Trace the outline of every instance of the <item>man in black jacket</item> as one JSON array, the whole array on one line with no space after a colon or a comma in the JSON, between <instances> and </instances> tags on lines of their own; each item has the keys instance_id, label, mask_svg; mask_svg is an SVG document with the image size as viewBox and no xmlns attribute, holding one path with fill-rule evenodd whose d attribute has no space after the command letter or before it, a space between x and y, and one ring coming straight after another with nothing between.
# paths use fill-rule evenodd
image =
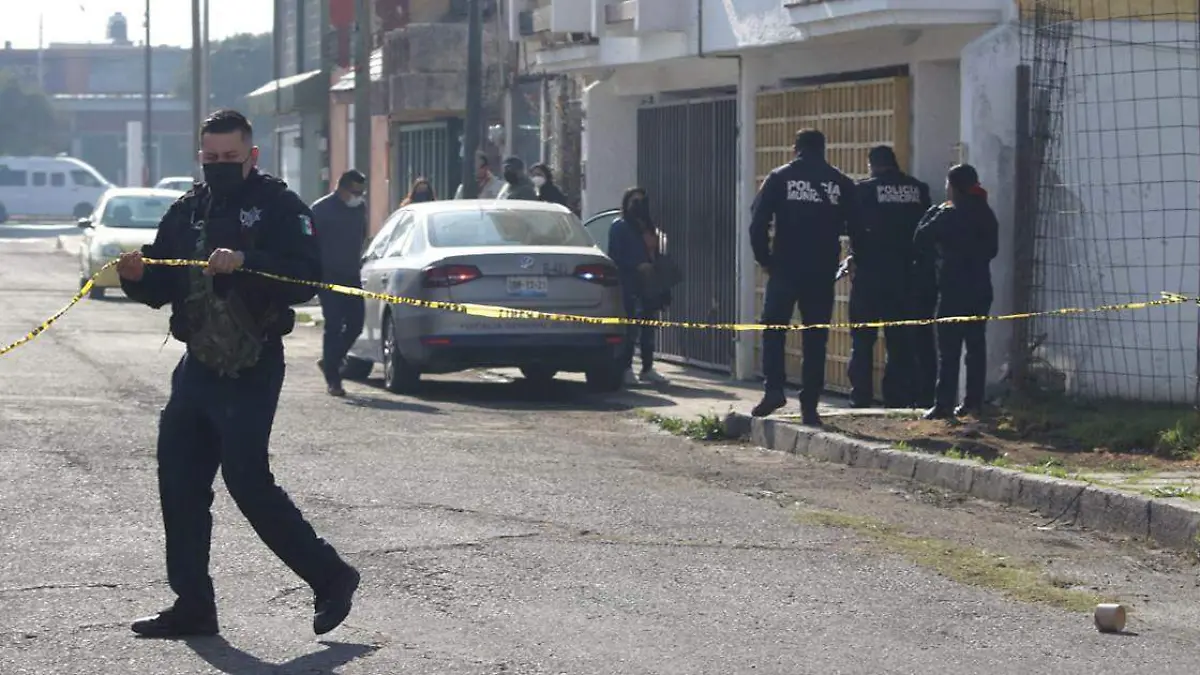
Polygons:
<instances>
[{"instance_id":1,"label":"man in black jacket","mask_svg":"<svg viewBox=\"0 0 1200 675\"><path fill-rule=\"evenodd\" d=\"M295 326L292 306L312 299L315 289L238 272L256 270L315 282L321 278L320 256L310 210L283 182L258 171L250 124L239 112L220 111L207 118L200 131L205 181L177 201L163 218L153 244L121 257L117 269L126 295L155 309L171 304L170 333L188 347L173 374L170 397L161 414L157 450L159 489L165 529L168 582L177 599L169 609L135 622L131 628L139 636L163 638L216 634L219 629L210 569L212 483L219 467L232 498L268 547L313 588L315 595L314 631L319 635L334 629L348 615L360 574L317 534L273 477L268 462L268 443L284 377L283 337ZM207 268L145 266L143 256L162 259L181 258L207 260Z\"/></svg>"},{"instance_id":2,"label":"man in black jacket","mask_svg":"<svg viewBox=\"0 0 1200 675\"><path fill-rule=\"evenodd\" d=\"M797 306L805 325L830 323L834 304L834 285L841 251L840 238L854 217L854 181L826 162L825 137L820 131L808 129L795 134L795 160L772 171L765 179L754 202L750 236L755 259L769 276L765 293L762 323L769 325L788 325ZM813 426L822 424L817 409L824 386L828 329L803 330L803 363L800 402L803 423ZM751 413L757 417L767 416L785 405L785 330L766 330L762 339L762 361L765 378L765 395ZM774 219L774 238L772 243L767 230Z\"/></svg>"},{"instance_id":3,"label":"man in black jacket","mask_svg":"<svg viewBox=\"0 0 1200 675\"><path fill-rule=\"evenodd\" d=\"M909 318L912 241L918 224L931 203L929 186L901 171L894 151L889 146L877 146L868 153L870 177L857 184L858 217L849 230L854 271L849 308L849 320L854 323L903 320ZM917 398L914 389L915 358L910 345L911 329L907 327L885 327L887 358L883 383L883 398L885 406L895 408L912 406ZM874 404L874 378L873 359L879 328L855 328L851 330L852 348L848 371L851 387L851 404L856 407L868 407Z\"/></svg>"}]
</instances>

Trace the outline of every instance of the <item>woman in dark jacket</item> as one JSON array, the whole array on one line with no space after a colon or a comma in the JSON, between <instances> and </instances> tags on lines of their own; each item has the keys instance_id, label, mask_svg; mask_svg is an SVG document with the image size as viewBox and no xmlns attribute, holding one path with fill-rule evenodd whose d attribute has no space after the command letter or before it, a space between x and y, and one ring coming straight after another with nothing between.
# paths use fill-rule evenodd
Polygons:
<instances>
[{"instance_id":1,"label":"woman in dark jacket","mask_svg":"<svg viewBox=\"0 0 1200 675\"><path fill-rule=\"evenodd\" d=\"M547 164L539 163L530 168L529 172L530 178L537 189L538 195L541 201L559 204L565 207L569 205L566 196L559 187L554 184L552 171Z\"/></svg>"},{"instance_id":2,"label":"woman in dark jacket","mask_svg":"<svg viewBox=\"0 0 1200 675\"><path fill-rule=\"evenodd\" d=\"M648 280L653 271L654 262L660 253L658 232L650 216L648 199L645 190L639 187L627 189L622 198L621 216L614 220L609 231L608 255L618 267L626 313L629 318L654 319L667 301L665 297L647 297ZM634 384L637 380L653 384L666 384L668 380L654 370L655 328L647 326L629 325L622 363L624 368L626 384ZM632 371L635 342L640 346L642 366L640 376L635 378Z\"/></svg>"},{"instance_id":3,"label":"woman in dark jacket","mask_svg":"<svg viewBox=\"0 0 1200 675\"><path fill-rule=\"evenodd\" d=\"M980 186L977 171L971 165L961 164L949 169L946 185L948 201L929 210L918 227L914 239L917 257L933 267L938 294L936 316L940 318L958 316L987 316L994 298L989 264L998 254L998 222L987 200L987 192ZM987 367L986 320L968 322L938 323L936 329L939 355L935 405L925 413L926 420L970 413L981 414L984 401ZM962 404L956 407L960 367L965 346L966 392Z\"/></svg>"}]
</instances>

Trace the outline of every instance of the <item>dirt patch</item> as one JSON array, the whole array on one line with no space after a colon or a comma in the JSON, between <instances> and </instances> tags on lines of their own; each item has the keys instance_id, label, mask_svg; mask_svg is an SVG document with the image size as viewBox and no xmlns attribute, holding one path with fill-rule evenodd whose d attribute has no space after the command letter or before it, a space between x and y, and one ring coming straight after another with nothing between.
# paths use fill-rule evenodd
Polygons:
<instances>
[{"instance_id":1,"label":"dirt patch","mask_svg":"<svg viewBox=\"0 0 1200 675\"><path fill-rule=\"evenodd\" d=\"M954 456L972 457L991 464L1044 467L1048 473L1086 470L1131 473L1143 472L1200 470L1200 414L1189 408L1117 402L1082 402L1053 398L1014 400L1002 408L989 410L982 418L965 418L949 421L925 421L914 415L828 417L825 422L832 430L863 439L896 444L902 448Z\"/></svg>"}]
</instances>

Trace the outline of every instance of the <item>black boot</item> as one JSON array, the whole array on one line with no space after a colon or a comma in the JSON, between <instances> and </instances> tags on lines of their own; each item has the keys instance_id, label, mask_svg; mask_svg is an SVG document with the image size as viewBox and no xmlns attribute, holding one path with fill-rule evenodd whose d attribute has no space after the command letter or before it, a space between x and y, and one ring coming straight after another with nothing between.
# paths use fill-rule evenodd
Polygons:
<instances>
[{"instance_id":1,"label":"black boot","mask_svg":"<svg viewBox=\"0 0 1200 675\"><path fill-rule=\"evenodd\" d=\"M940 405L934 405L923 414L922 418L926 420L937 420L948 419L952 417L952 412L949 407Z\"/></svg>"},{"instance_id":2,"label":"black boot","mask_svg":"<svg viewBox=\"0 0 1200 675\"><path fill-rule=\"evenodd\" d=\"M318 635L322 635L335 629L345 620L352 608L352 600L361 580L360 573L352 567L347 566L346 570L327 588L321 591L317 592L314 605L315 609L313 623L313 630Z\"/></svg>"},{"instance_id":3,"label":"black boot","mask_svg":"<svg viewBox=\"0 0 1200 675\"><path fill-rule=\"evenodd\" d=\"M802 423L804 426L817 427L823 427L823 422L816 407L804 407L801 411Z\"/></svg>"},{"instance_id":4,"label":"black boot","mask_svg":"<svg viewBox=\"0 0 1200 675\"><path fill-rule=\"evenodd\" d=\"M184 613L173 607L152 616L139 619L132 623L131 630L140 637L148 638L165 639L201 636L213 636L220 632L215 609L209 612L195 613Z\"/></svg>"},{"instance_id":5,"label":"black boot","mask_svg":"<svg viewBox=\"0 0 1200 675\"><path fill-rule=\"evenodd\" d=\"M957 416L962 416L969 415L977 417L982 416L983 406L967 402L965 402L955 408L954 413Z\"/></svg>"},{"instance_id":6,"label":"black boot","mask_svg":"<svg viewBox=\"0 0 1200 675\"><path fill-rule=\"evenodd\" d=\"M751 413L753 417L765 417L773 413L786 405L787 402L786 395L781 391L768 390L758 404L753 408Z\"/></svg>"}]
</instances>

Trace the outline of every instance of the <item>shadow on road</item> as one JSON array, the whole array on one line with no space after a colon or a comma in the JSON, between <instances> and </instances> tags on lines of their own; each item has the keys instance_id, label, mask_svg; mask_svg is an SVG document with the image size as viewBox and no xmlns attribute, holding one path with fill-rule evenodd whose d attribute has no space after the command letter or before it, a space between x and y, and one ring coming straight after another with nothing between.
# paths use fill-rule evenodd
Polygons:
<instances>
[{"instance_id":1,"label":"shadow on road","mask_svg":"<svg viewBox=\"0 0 1200 675\"><path fill-rule=\"evenodd\" d=\"M470 381L430 379L423 379L417 395L395 398L407 405L420 405L411 403L414 399L426 402L455 403L499 410L546 410L620 412L647 407L673 406L672 400L645 392L626 390L613 394L597 394L590 392L582 382L555 380L547 384L535 384L523 379L507 381L487 380ZM372 379L367 383L382 390L382 379ZM397 409L409 409L398 404Z\"/></svg>"},{"instance_id":2,"label":"shadow on road","mask_svg":"<svg viewBox=\"0 0 1200 675\"><path fill-rule=\"evenodd\" d=\"M347 406L383 411L406 412L440 415L445 413L439 408L423 404L405 398L383 398L349 395L342 400Z\"/></svg>"},{"instance_id":3,"label":"shadow on road","mask_svg":"<svg viewBox=\"0 0 1200 675\"><path fill-rule=\"evenodd\" d=\"M324 650L302 656L281 664L272 664L234 646L221 636L207 638L194 638L186 640L188 647L219 672L229 675L256 675L261 673L330 674L349 663L377 651L380 647L373 645L321 641Z\"/></svg>"}]
</instances>

